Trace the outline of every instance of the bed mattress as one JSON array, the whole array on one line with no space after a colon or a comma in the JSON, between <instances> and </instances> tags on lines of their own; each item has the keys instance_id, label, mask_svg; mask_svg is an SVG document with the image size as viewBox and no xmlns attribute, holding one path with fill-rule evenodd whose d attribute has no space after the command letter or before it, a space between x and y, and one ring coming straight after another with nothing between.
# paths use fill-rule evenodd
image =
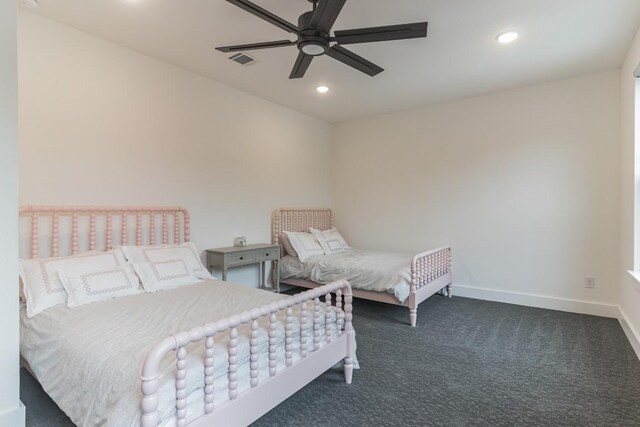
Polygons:
<instances>
[{"instance_id":1,"label":"bed mattress","mask_svg":"<svg viewBox=\"0 0 640 427\"><path fill-rule=\"evenodd\" d=\"M347 279L353 288L370 291L388 293L393 295L402 303L407 299L410 293L410 267L413 255L401 253L369 251L351 248L349 250L328 255L317 255L309 257L303 263L297 258L289 255L282 258L280 265L280 275L282 279L293 278L309 280L319 283L325 284L342 279Z\"/></svg>"},{"instance_id":2,"label":"bed mattress","mask_svg":"<svg viewBox=\"0 0 640 427\"><path fill-rule=\"evenodd\" d=\"M208 281L161 292L135 295L73 308L58 305L28 320L25 309L21 309L21 352L44 389L76 425L83 426L137 426L141 415L140 404L141 395L139 377L144 360L151 348L169 335L289 297L218 281ZM188 345L187 374L187 388L188 396L187 418L189 422L204 414L204 341ZM175 425L175 357L172 353L163 359L158 408L162 425ZM227 400L228 333L215 336L216 344L214 350L215 402L216 406ZM249 388L249 343L244 331L248 330L248 325L239 328L238 358L239 392ZM259 332L259 379L268 378L268 319L262 319ZM280 315L277 326L277 369L284 369L284 314ZM294 362L299 356L299 321L294 310L293 340ZM309 332L307 336L312 337L312 324L308 320Z\"/></svg>"}]
</instances>

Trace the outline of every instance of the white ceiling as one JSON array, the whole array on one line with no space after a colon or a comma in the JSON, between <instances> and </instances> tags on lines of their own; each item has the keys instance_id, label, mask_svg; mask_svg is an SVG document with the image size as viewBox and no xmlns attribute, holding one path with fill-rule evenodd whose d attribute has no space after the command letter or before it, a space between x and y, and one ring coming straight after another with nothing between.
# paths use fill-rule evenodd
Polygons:
<instances>
[{"instance_id":1,"label":"white ceiling","mask_svg":"<svg viewBox=\"0 0 640 427\"><path fill-rule=\"evenodd\" d=\"M289 81L288 76L298 52L295 47L253 51L260 62L246 68L226 59L231 55L215 51L214 46L286 39L293 36L222 0L39 0L38 13L103 38L211 78L215 80L330 122L382 113L612 68L620 66L640 22L640 0L348 0L333 29L345 29L429 20L429 38L348 46L355 52L385 68L383 73L371 78L328 57L316 58L303 79ZM307 0L253 0L259 5L296 24L297 16L311 8ZM494 41L495 34L506 29L518 29L522 37L510 46L499 45ZM322 83L332 87L326 95L316 94L314 87Z\"/></svg>"}]
</instances>

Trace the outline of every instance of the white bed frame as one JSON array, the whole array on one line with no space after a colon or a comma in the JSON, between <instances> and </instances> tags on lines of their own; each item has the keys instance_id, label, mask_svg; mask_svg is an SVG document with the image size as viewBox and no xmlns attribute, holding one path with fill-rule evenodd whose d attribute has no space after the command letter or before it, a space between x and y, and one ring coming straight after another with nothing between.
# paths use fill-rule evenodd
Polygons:
<instances>
[{"instance_id":1,"label":"white bed frame","mask_svg":"<svg viewBox=\"0 0 640 427\"><path fill-rule=\"evenodd\" d=\"M357 289L353 289L353 297L409 307L410 325L415 328L417 321L417 309L419 304L437 292L444 291L448 297L452 297L451 251L451 247L443 247L413 255L410 267L411 280L410 285L410 295L403 304L392 294ZM301 232L309 232L310 227L324 231L333 227L333 212L329 209L279 209L274 212L272 220L272 243L280 245L280 236L284 231ZM308 280L292 278L281 280L281 283L306 288L316 288L324 285ZM286 249L282 246L283 256L286 255Z\"/></svg>"},{"instance_id":2,"label":"white bed frame","mask_svg":"<svg viewBox=\"0 0 640 427\"><path fill-rule=\"evenodd\" d=\"M168 353L176 356L176 425L187 426L186 360L188 344L199 342L205 346L204 391L205 414L192 422L189 426L247 426L340 361L344 361L344 372L346 383L351 384L354 363L355 335L352 325L352 292L348 281L338 281L291 297L286 299L169 336L152 348L142 366L141 387L143 397L141 401L142 416L139 424L143 427L158 426L158 392L160 377L160 362ZM118 244L128 244L130 235L135 235L135 245L162 243L177 243L190 241L190 218L187 210L179 207L77 207L27 206L20 209L20 215L28 219L30 254L32 258L41 256L41 247L50 248L45 256L61 256L61 236L69 238L69 253L79 253L81 247L90 250L108 250ZM229 333L228 401L216 407L214 403L213 348L215 335ZM238 327L243 324L249 324L251 389L238 392L237 361ZM258 378L258 320L262 318L269 318L269 378L260 382ZM276 359L276 319L279 312L285 312L285 367L278 370ZM293 361L293 309L300 306L300 359ZM330 313L324 327L320 326L322 306ZM61 231L61 222L70 222L70 230ZM312 336L307 337L306 324L313 325Z\"/></svg>"}]
</instances>

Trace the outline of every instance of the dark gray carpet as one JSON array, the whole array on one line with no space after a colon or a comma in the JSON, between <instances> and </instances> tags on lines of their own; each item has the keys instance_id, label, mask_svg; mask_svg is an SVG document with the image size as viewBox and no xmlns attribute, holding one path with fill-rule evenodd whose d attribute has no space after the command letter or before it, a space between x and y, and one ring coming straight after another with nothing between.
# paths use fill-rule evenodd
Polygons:
<instances>
[{"instance_id":1,"label":"dark gray carpet","mask_svg":"<svg viewBox=\"0 0 640 427\"><path fill-rule=\"evenodd\" d=\"M340 370L330 370L260 419L254 426L502 426L640 426L640 365L617 320L461 298L448 299L436 296L420 305L417 328L408 327L408 309L365 301L355 301L354 322L357 333L360 370L355 371L353 385L346 386ZM27 408L27 426L65 426L71 423L28 374L22 372L21 397Z\"/></svg>"}]
</instances>

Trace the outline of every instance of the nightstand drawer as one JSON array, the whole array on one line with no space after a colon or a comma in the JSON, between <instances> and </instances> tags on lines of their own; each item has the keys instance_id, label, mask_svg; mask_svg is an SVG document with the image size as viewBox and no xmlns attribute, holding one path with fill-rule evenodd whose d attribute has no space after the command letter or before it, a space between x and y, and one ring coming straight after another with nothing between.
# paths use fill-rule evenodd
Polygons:
<instances>
[{"instance_id":1,"label":"nightstand drawer","mask_svg":"<svg viewBox=\"0 0 640 427\"><path fill-rule=\"evenodd\" d=\"M263 262L261 261L278 260L280 256L280 247L273 247L275 248L263 249L254 251L256 261Z\"/></svg>"},{"instance_id":2,"label":"nightstand drawer","mask_svg":"<svg viewBox=\"0 0 640 427\"><path fill-rule=\"evenodd\" d=\"M254 252L242 252L244 253L232 254L227 255L226 259L226 263L229 267L233 266L237 266L247 264L251 264L256 262L256 258Z\"/></svg>"}]
</instances>

